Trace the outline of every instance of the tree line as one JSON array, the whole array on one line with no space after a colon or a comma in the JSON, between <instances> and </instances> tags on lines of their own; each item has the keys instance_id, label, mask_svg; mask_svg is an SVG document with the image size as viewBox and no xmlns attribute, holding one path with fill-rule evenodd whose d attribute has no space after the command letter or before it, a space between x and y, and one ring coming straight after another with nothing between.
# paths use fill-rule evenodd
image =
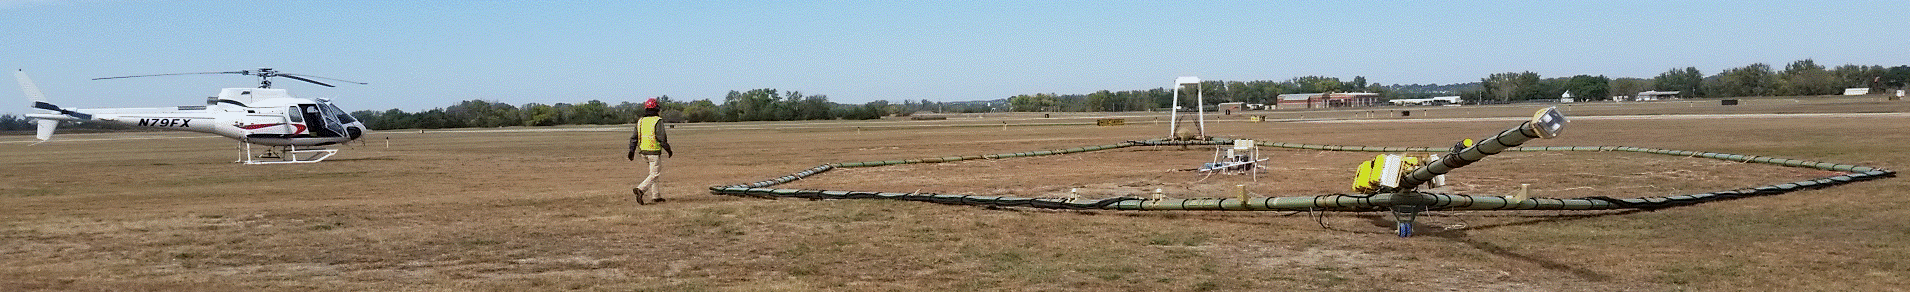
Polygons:
<instances>
[{"instance_id":1,"label":"tree line","mask_svg":"<svg viewBox=\"0 0 1910 292\"><path fill-rule=\"evenodd\" d=\"M987 102L943 102L906 100L899 104L880 100L857 105L831 102L826 95L807 95L798 91L786 91L765 88L745 91L730 91L720 103L707 99L683 102L667 96L658 97L661 117L672 122L706 122L832 120L837 119L856 120L875 119L887 116L905 116L921 111L944 112L988 112L995 106ZM634 122L644 111L640 102L624 101L613 105L596 99L576 104L561 103L553 104L530 103L517 107L508 103L480 100L466 100L451 106L412 113L396 109L381 111L356 111L351 114L374 130L485 127L625 124Z\"/></svg>"},{"instance_id":2,"label":"tree line","mask_svg":"<svg viewBox=\"0 0 1910 292\"><path fill-rule=\"evenodd\" d=\"M1804 96L1841 94L1844 88L1872 88L1873 92L1905 88L1910 81L1910 66L1845 65L1827 68L1810 59L1795 61L1779 70L1762 63L1726 69L1714 75L1707 75L1695 67L1673 68L1653 78L1612 78L1601 75L1578 75L1566 77L1545 78L1534 72L1509 72L1492 74L1476 82L1444 85L1436 84L1380 85L1357 75L1353 80L1343 81L1335 77L1313 76L1298 77L1283 81L1204 81L1198 86L1184 86L1181 97L1203 94L1207 105L1231 102L1274 104L1280 94L1351 92L1378 93L1384 99L1423 98L1437 96L1460 96L1468 103L1505 103L1538 100L1555 100L1568 92L1578 101L1610 100L1614 96L1628 96L1645 91L1677 91L1684 97ZM1145 90L1111 91L1104 90L1086 94L1060 94L1048 93L1016 95L1008 99L1011 111L1137 111L1169 108L1173 92L1165 87Z\"/></svg>"},{"instance_id":3,"label":"tree line","mask_svg":"<svg viewBox=\"0 0 1910 292\"><path fill-rule=\"evenodd\" d=\"M1887 67L1882 66L1844 65L1828 68L1809 59L1792 62L1779 71L1767 64L1757 63L1741 67L1729 68L1708 76L1695 67L1673 68L1652 78L1608 78L1604 76L1579 75L1570 77L1543 79L1534 72L1510 72L1493 74L1482 79L1477 90L1461 92L1465 100L1486 103L1500 103L1559 98L1564 92L1570 92L1576 100L1609 100L1613 95L1624 96L1644 91L1677 91L1683 97L1733 97L1834 95L1841 94L1845 88L1869 88L1876 92L1891 89L1903 89L1910 80L1910 66Z\"/></svg>"},{"instance_id":4,"label":"tree line","mask_svg":"<svg viewBox=\"0 0 1910 292\"><path fill-rule=\"evenodd\" d=\"M1336 77L1314 76L1304 76L1282 81L1222 81L1216 80L1204 81L1197 85L1182 86L1180 95L1184 97L1199 95L1210 105L1231 102L1242 102L1264 104L1275 103L1280 94L1336 92L1391 92L1392 90L1378 84L1368 83L1365 77L1358 76L1347 82ZM1106 111L1137 111L1169 108L1174 92L1166 87L1142 90L1114 91L1103 90L1087 94L1057 94L1049 93L1016 95L1007 99L1011 111L1050 111L1073 112Z\"/></svg>"}]
</instances>

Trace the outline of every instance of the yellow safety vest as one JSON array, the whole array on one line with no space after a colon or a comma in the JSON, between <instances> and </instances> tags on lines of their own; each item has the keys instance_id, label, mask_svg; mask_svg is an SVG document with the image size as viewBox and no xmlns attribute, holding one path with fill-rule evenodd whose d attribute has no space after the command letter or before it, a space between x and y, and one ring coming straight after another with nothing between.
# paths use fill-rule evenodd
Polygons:
<instances>
[{"instance_id":1,"label":"yellow safety vest","mask_svg":"<svg viewBox=\"0 0 1910 292\"><path fill-rule=\"evenodd\" d=\"M656 128L662 118L654 116L640 118L638 125L638 130L640 138L639 150L646 151L662 151L663 149L656 139Z\"/></svg>"}]
</instances>

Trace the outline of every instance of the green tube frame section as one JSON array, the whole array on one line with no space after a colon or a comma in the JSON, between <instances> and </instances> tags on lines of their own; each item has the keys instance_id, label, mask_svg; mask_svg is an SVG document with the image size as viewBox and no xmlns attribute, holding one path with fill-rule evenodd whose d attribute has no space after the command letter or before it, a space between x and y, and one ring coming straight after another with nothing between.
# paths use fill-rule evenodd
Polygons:
<instances>
[{"instance_id":1,"label":"green tube frame section","mask_svg":"<svg viewBox=\"0 0 1910 292\"><path fill-rule=\"evenodd\" d=\"M1060 209L1258 211L1383 211L1394 205L1423 205L1429 210L1581 210L1656 209L1690 205L1720 200L1773 195L1895 176L1896 172L1874 167L1760 156L1622 146L1577 146L1515 147L1538 136L1521 132L1523 125L1457 153L1448 153L1449 159L1471 159L1460 166L1503 151L1570 151L1599 152L1618 151L1705 158L1745 163L1757 163L1843 172L1844 174L1808 180L1732 190L1683 195L1619 199L1606 197L1593 197L1562 199L1532 198L1516 201L1504 197L1432 193L1382 194L1331 194L1311 196L1232 198L1145 199L1130 196L1092 200L952 195L928 193L893 193L769 188L841 168L868 167L904 164L952 162L967 160L1041 156L1109 150L1138 146L1231 145L1233 140L1223 138L1187 141L1159 140L1129 141L1117 144L1003 154L956 156L933 158L824 164L792 174L753 183L710 187L712 194L771 198L788 197L818 199L890 199L961 205L1006 206ZM1261 147L1337 151L1394 152L1434 152L1439 147L1387 147L1303 144L1279 142L1256 142ZM1431 171L1429 165L1413 172Z\"/></svg>"},{"instance_id":2,"label":"green tube frame section","mask_svg":"<svg viewBox=\"0 0 1910 292\"><path fill-rule=\"evenodd\" d=\"M1455 153L1447 153L1436 163L1432 163L1414 170L1410 174L1403 177L1399 183L1398 189L1410 190L1441 175L1476 162L1487 156L1502 153L1507 150L1521 145L1526 142L1541 136L1525 122L1516 127L1502 132Z\"/></svg>"}]
</instances>

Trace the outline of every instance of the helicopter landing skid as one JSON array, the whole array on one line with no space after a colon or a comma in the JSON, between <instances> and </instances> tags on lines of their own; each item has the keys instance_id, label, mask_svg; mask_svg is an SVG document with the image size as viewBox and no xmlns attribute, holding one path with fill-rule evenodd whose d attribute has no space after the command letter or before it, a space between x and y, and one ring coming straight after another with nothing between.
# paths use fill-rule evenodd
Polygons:
<instances>
[{"instance_id":1,"label":"helicopter landing skid","mask_svg":"<svg viewBox=\"0 0 1910 292\"><path fill-rule=\"evenodd\" d=\"M246 164L275 164L298 163L313 163L322 161L337 153L337 149L312 148L300 149L296 146L273 146L268 150L262 152L255 156L250 143L241 142L241 159L237 161Z\"/></svg>"}]
</instances>

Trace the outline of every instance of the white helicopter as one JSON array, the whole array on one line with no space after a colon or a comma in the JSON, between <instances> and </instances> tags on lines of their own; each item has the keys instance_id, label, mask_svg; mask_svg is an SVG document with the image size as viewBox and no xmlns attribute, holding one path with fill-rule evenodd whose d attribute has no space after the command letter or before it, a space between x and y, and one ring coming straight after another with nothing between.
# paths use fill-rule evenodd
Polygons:
<instances>
[{"instance_id":1,"label":"white helicopter","mask_svg":"<svg viewBox=\"0 0 1910 292\"><path fill-rule=\"evenodd\" d=\"M329 87L333 86L311 78L359 84L364 83L307 75L281 73L270 68L261 68L255 71L248 70L224 72L182 73L97 78L93 80L174 75L207 74L235 74L261 77L260 88L224 88L216 97L208 98L205 105L178 106L173 108L121 108L75 109L62 108L50 103L23 71L16 71L16 78L34 108L44 110L40 113L24 115L37 123L37 138L43 143L49 140L60 121L100 122L142 127L210 133L238 140L240 144L240 162L249 164L302 163L319 162L335 154L337 150L316 147L353 141L365 135L365 125L324 98L312 99L294 97L284 89L270 89L271 78L282 77ZM254 157L251 144L263 145L272 147Z\"/></svg>"}]
</instances>

